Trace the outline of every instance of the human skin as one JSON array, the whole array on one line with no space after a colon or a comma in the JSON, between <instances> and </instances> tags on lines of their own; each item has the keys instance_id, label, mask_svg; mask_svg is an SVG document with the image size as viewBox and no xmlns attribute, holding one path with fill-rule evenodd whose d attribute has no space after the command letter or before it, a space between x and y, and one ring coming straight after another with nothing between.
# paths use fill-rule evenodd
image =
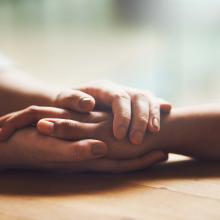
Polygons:
<instances>
[{"instance_id":1,"label":"human skin","mask_svg":"<svg viewBox=\"0 0 220 220\"><path fill-rule=\"evenodd\" d=\"M219 133L220 127L220 104L211 104L209 105L204 105L174 109L169 117L169 114L164 118L162 127L162 131L160 135L160 140L157 147L154 147L154 149L167 149L168 152L186 155L197 159L212 160L220 160L220 137Z\"/></svg>"},{"instance_id":2,"label":"human skin","mask_svg":"<svg viewBox=\"0 0 220 220\"><path fill-rule=\"evenodd\" d=\"M23 168L49 170L57 171L58 170L75 172L88 171L115 172L121 172L139 169L146 167L166 158L166 154L162 154L161 152L175 153L190 156L198 159L213 160L220 160L220 149L219 145L220 141L219 133L220 125L220 105L206 105L200 106L173 109L170 114L162 116L161 132L157 134L145 133L144 142L140 145L131 145L128 139L127 140L119 141L114 138L111 127L112 125L112 116L110 113L94 112L87 114L74 113L66 110L54 108L50 109L50 114L57 117L52 119L46 118L41 119L37 124L38 132L33 128L20 129L6 142L0 143L0 158L1 168ZM75 141L81 139L86 139L91 138L105 141L108 146L105 158L98 159L94 160L73 162L74 152L75 149L64 151ZM39 118L46 116L48 110L45 106L39 108L45 108L45 113L39 116ZM86 151L77 152L78 156ZM130 160L125 160L129 158L135 158Z\"/></svg>"},{"instance_id":3,"label":"human skin","mask_svg":"<svg viewBox=\"0 0 220 220\"><path fill-rule=\"evenodd\" d=\"M138 144L142 142L146 130L153 132L159 132L160 128L160 110L167 112L171 110L171 105L165 101L158 98L148 91L139 90L130 88L106 81L99 81L85 84L78 88L65 90L61 88L49 85L36 80L25 74L17 68L11 67L4 70L0 71L0 101L1 105L0 112L0 116L6 114L20 110L32 105L47 106L51 106L58 107L80 112L89 112L94 109L111 110L114 116L113 125L113 134L118 140L122 140L128 135L131 143ZM11 135L2 137L0 133L0 139L6 139Z\"/></svg>"},{"instance_id":4,"label":"human skin","mask_svg":"<svg viewBox=\"0 0 220 220\"><path fill-rule=\"evenodd\" d=\"M127 139L119 141L113 137L112 124L113 117L111 113L101 112L94 112L87 114L82 114L57 108L39 107L35 110L39 113L37 118L33 113L34 118L29 117L30 121L26 124L22 124L22 127L17 127L14 129L20 129L31 122L40 120L37 125L38 129L42 134L56 137L67 140L96 139L105 142L108 146L107 157L117 159L127 159L140 156L154 150L162 150L171 153L181 154L203 159L220 159L219 146L220 112L220 105L208 105L173 109L170 114L162 115L161 132L156 134L147 132L145 135L143 143L139 145L132 145ZM14 123L16 126L16 120L19 120L18 126L20 124L21 116L14 118ZM22 115L26 118L26 113Z\"/></svg>"},{"instance_id":5,"label":"human skin","mask_svg":"<svg viewBox=\"0 0 220 220\"><path fill-rule=\"evenodd\" d=\"M81 154L88 154L88 149L91 151L92 144L100 144L100 141L94 140L67 141L47 136L41 134L34 128L26 128L15 132L11 138L5 142L0 143L0 170L2 171L12 169L22 169L46 171L59 172L85 172L87 171L98 172L117 173L133 171L148 167L167 159L167 154L160 151L151 152L144 156L127 160L115 160L107 158L100 158L96 159L87 157L87 160L83 161L81 160L86 156Z\"/></svg>"},{"instance_id":6,"label":"human skin","mask_svg":"<svg viewBox=\"0 0 220 220\"><path fill-rule=\"evenodd\" d=\"M123 154L119 152L119 157L115 153L115 159L130 159L136 156L140 156L137 151L135 145L130 143L128 138L118 141L114 136L112 128L113 120L113 116L111 112L92 112L84 114L62 109L58 108L50 107L35 106L31 106L26 109L8 114L0 118L0 130L2 134L6 133L6 134L10 133L11 134L15 132L20 129L24 128L37 123L41 119L50 117L56 118L49 121L45 120L38 123L40 129L43 121L47 125L55 125L55 133L51 134L53 136L58 137L69 140L74 140L76 141L85 139L89 139L100 140L105 143L112 147L107 151L110 152L114 149L117 150L118 145L118 151L125 150ZM142 150L144 149L137 145L137 149ZM51 133L51 127L45 132L50 131ZM132 155L129 157L129 153ZM85 160L87 157L84 157ZM54 124L52 123L54 120Z\"/></svg>"},{"instance_id":7,"label":"human skin","mask_svg":"<svg viewBox=\"0 0 220 220\"><path fill-rule=\"evenodd\" d=\"M173 109L170 114L162 116L161 127L161 132L156 134L154 133L146 133L143 142L139 145L132 145L127 138L126 140L119 141L114 138L111 127L112 125L112 118L111 114L103 113L101 121L94 123L89 123L84 129L81 124L67 119L43 119L39 121L37 126L39 131L43 134L65 139L71 140L73 135L76 134L79 129L81 134L80 138L91 138L104 141L108 146L108 152L106 157L113 159L127 159L143 155L154 150L161 150L169 153L173 153L185 155L198 159L213 160L220 160L220 137L219 133L220 129L220 104L212 105L208 105Z\"/></svg>"}]
</instances>

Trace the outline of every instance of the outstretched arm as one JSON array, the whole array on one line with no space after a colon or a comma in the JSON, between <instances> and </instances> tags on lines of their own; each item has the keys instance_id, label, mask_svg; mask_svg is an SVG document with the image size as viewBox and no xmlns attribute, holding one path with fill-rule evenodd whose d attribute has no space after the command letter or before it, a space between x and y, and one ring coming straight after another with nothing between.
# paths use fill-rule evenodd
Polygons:
<instances>
[{"instance_id":1,"label":"outstretched arm","mask_svg":"<svg viewBox=\"0 0 220 220\"><path fill-rule=\"evenodd\" d=\"M169 152L186 155L196 158L203 159L220 160L220 104L213 104L211 105L207 105L181 108L173 109L170 115L165 116L162 121L161 128L161 133L158 135L159 141L158 147L155 146L155 148L160 148L165 150Z\"/></svg>"},{"instance_id":2,"label":"outstretched arm","mask_svg":"<svg viewBox=\"0 0 220 220\"><path fill-rule=\"evenodd\" d=\"M3 115L7 113L16 111L22 109L31 105L40 105L53 106L54 96L57 94L56 89L37 80L32 78L16 68L10 65L3 69L0 68L0 105L1 103L0 111L0 115Z\"/></svg>"},{"instance_id":3,"label":"outstretched arm","mask_svg":"<svg viewBox=\"0 0 220 220\"><path fill-rule=\"evenodd\" d=\"M6 116L7 122L4 130L9 133L13 133L14 129L19 129L33 122L37 122L39 119L38 127L39 131L43 134L69 140L75 140L75 134L80 131L77 121L83 122L88 127L92 129L84 136L79 139L88 138L105 141L108 145L108 154L107 156L113 159L127 159L140 156L153 150L162 150L170 153L174 153L186 155L197 158L204 159L220 159L220 104L215 105L207 105L194 107L178 108L172 110L170 114L162 116L161 123L161 132L157 133L151 133L147 132L142 143L136 146L132 145L129 141L128 137L122 141L118 141L113 134L112 127L113 119L111 114L107 113L99 113L83 114L71 112L65 110L54 108L39 107L34 109L29 108L32 111L23 111L10 115ZM48 117L51 119L42 119Z\"/></svg>"},{"instance_id":4,"label":"outstretched arm","mask_svg":"<svg viewBox=\"0 0 220 220\"><path fill-rule=\"evenodd\" d=\"M93 132L89 134L94 138L106 142L108 145L108 158L126 159L139 156L154 150L162 150L171 153L175 153L189 156L200 159L215 160L220 160L220 104L215 105L208 105L193 107L177 108L172 110L170 114L162 116L161 127L161 132L156 134L146 133L144 139L143 143L137 146L133 146L128 140L128 138L122 141L119 141L114 138L111 128L112 124L112 116L104 114L98 123L94 121L96 117L95 114L90 122L93 127ZM43 119L38 124L39 131L44 134L54 136L59 138L71 140L72 136L71 135L75 133L77 129L77 125L75 123L71 123L66 119ZM54 126L54 130L50 130L51 122Z\"/></svg>"}]
</instances>

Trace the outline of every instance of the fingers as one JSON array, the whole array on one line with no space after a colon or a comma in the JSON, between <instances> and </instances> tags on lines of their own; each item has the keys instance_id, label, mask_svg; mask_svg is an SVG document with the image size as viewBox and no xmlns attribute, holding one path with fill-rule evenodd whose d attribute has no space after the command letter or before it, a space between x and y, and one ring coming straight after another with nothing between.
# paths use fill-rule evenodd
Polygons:
<instances>
[{"instance_id":1,"label":"fingers","mask_svg":"<svg viewBox=\"0 0 220 220\"><path fill-rule=\"evenodd\" d=\"M96 124L88 123L82 123L77 121L66 119L57 119L47 118L49 119L44 119L40 120L37 124L37 128L40 133L46 135L68 140L75 140L93 138L95 137L96 129L97 125Z\"/></svg>"},{"instance_id":2,"label":"fingers","mask_svg":"<svg viewBox=\"0 0 220 220\"><path fill-rule=\"evenodd\" d=\"M33 123L35 123L42 118L51 117L55 117L53 118L60 117L64 118L72 116L66 111L61 109L49 107L33 106L31 106L27 108L26 109L9 114L0 118L0 124L1 128L0 133L0 141L3 141L8 139L16 130L30 125Z\"/></svg>"},{"instance_id":3,"label":"fingers","mask_svg":"<svg viewBox=\"0 0 220 220\"><path fill-rule=\"evenodd\" d=\"M77 90L70 90L72 89L61 92L57 97L55 103L56 106L80 112L88 112L92 111L95 105L95 99L91 96L81 91Z\"/></svg>"},{"instance_id":4,"label":"fingers","mask_svg":"<svg viewBox=\"0 0 220 220\"><path fill-rule=\"evenodd\" d=\"M33 112L37 109L33 106L32 106L25 109L5 116L0 119L1 130L0 133L0 141L3 141L9 138L15 131L15 130L26 126L34 122L36 118L36 114Z\"/></svg>"},{"instance_id":5,"label":"fingers","mask_svg":"<svg viewBox=\"0 0 220 220\"><path fill-rule=\"evenodd\" d=\"M148 97L144 94L138 93L140 94L137 94L133 95L132 100L132 121L130 129L130 139L131 143L136 144L140 144L142 141L146 132L146 131L148 124L149 116L149 112Z\"/></svg>"},{"instance_id":6,"label":"fingers","mask_svg":"<svg viewBox=\"0 0 220 220\"><path fill-rule=\"evenodd\" d=\"M106 119L106 114L97 112L95 112L88 114L82 114L75 112L70 112L70 111L58 108L49 107L35 106L31 106L27 108L26 109L8 114L4 116L0 117L0 141L4 141L8 139L17 129L23 128L37 122L38 121L43 118L56 118L71 119L76 120L87 123L97 123Z\"/></svg>"},{"instance_id":7,"label":"fingers","mask_svg":"<svg viewBox=\"0 0 220 220\"><path fill-rule=\"evenodd\" d=\"M93 164L90 164L90 171L102 172L115 173L129 172L146 168L162 161L163 161L167 160L168 156L167 154L161 151L153 151L149 153L140 158L133 159L129 160L116 160L104 159L106 158L96 160Z\"/></svg>"},{"instance_id":8,"label":"fingers","mask_svg":"<svg viewBox=\"0 0 220 220\"><path fill-rule=\"evenodd\" d=\"M160 108L159 104L158 99L151 94L142 92L144 93L139 92L138 94L137 92L132 95L132 121L130 129L130 139L131 143L136 144L141 144L142 141L146 132L147 128L152 132L158 132L160 129Z\"/></svg>"},{"instance_id":9,"label":"fingers","mask_svg":"<svg viewBox=\"0 0 220 220\"><path fill-rule=\"evenodd\" d=\"M119 140L120 140L124 139L128 131L131 119L131 98L129 94L120 86L114 83L113 83L106 81L100 81L100 82L92 84L86 87L80 89L83 91L93 96L96 100L96 105L101 109L106 109L107 107L112 110L114 116L113 123L113 132L115 137Z\"/></svg>"},{"instance_id":10,"label":"fingers","mask_svg":"<svg viewBox=\"0 0 220 220\"><path fill-rule=\"evenodd\" d=\"M37 156L42 158L41 159L41 160L47 163L69 163L74 162L85 161L93 159L96 159L105 156L107 153L107 145L103 142L97 140L93 140L89 139L72 142L58 140L52 141L50 140L51 145L48 147L42 146L42 150L38 149L38 153ZM37 161L38 161L39 164L39 158Z\"/></svg>"},{"instance_id":11,"label":"fingers","mask_svg":"<svg viewBox=\"0 0 220 220\"><path fill-rule=\"evenodd\" d=\"M160 110L165 112L169 112L172 106L167 102L161 99L159 99L152 94L148 92L139 92L136 90L129 90L128 94L120 92L115 96L113 98L112 104L112 108L114 116L113 127L113 132L115 137L120 140L124 138L130 129L129 135L131 143L136 144L140 144L143 140L147 127L151 132L155 133L160 131Z\"/></svg>"},{"instance_id":12,"label":"fingers","mask_svg":"<svg viewBox=\"0 0 220 220\"><path fill-rule=\"evenodd\" d=\"M143 91L127 87L123 87L113 83L103 81L94 84L87 87L81 88L81 90L93 96L96 100L96 105L113 108L112 109L114 117L113 124L113 132L115 137L119 140L124 139L127 134L129 129L129 134L131 143L135 144L139 144L142 142L145 132L147 128L152 132L159 132L160 128L160 108L166 112L169 112L171 107L169 103L162 101L160 106L158 99L148 92Z\"/></svg>"},{"instance_id":13,"label":"fingers","mask_svg":"<svg viewBox=\"0 0 220 220\"><path fill-rule=\"evenodd\" d=\"M160 107L158 99L155 97L150 95L148 98L149 100L149 121L148 128L150 131L155 133L160 131Z\"/></svg>"},{"instance_id":14,"label":"fingers","mask_svg":"<svg viewBox=\"0 0 220 220\"><path fill-rule=\"evenodd\" d=\"M167 112L169 112L171 108L170 104L164 101L158 101L157 98L148 92L143 91L122 86L107 81L100 81L102 82L97 82L85 87L81 88L81 91L85 92L93 96L96 100L96 106L106 107L112 108L113 113L114 117L113 124L113 132L115 137L119 140L124 139L129 130L130 141L134 144L140 144L147 128L152 132L158 132L160 129L160 110Z\"/></svg>"},{"instance_id":15,"label":"fingers","mask_svg":"<svg viewBox=\"0 0 220 220\"><path fill-rule=\"evenodd\" d=\"M112 101L112 110L114 115L113 124L113 132L115 137L119 140L120 140L124 139L128 131L131 119L131 101L130 96L125 93L126 94L120 94L115 96Z\"/></svg>"},{"instance_id":16,"label":"fingers","mask_svg":"<svg viewBox=\"0 0 220 220\"><path fill-rule=\"evenodd\" d=\"M82 161L86 160L95 159L101 157L102 157L107 154L107 145L103 142L95 140L81 140L73 143L72 142L71 149L72 149L70 153L70 156L72 152L72 156L70 157L70 161ZM67 154L67 158L69 157Z\"/></svg>"}]
</instances>

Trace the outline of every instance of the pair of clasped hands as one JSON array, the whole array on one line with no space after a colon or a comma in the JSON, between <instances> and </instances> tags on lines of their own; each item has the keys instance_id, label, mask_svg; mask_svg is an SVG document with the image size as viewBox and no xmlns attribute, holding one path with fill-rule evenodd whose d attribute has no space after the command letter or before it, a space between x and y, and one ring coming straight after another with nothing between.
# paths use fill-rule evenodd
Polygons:
<instances>
[{"instance_id":1,"label":"pair of clasped hands","mask_svg":"<svg viewBox=\"0 0 220 220\"><path fill-rule=\"evenodd\" d=\"M5 144L1 148L1 155L4 155L1 161L1 167L11 168L45 170L49 171L80 172L88 171L117 173L138 170L166 160L168 156L167 153L153 148L153 144L148 139L149 134L160 132L160 113L169 113L171 109L171 105L162 99L155 97L152 93L122 86L106 81L99 81L87 85L78 89L73 89L62 91L51 98L53 101L51 106L31 106L19 111L7 114L0 118L0 141Z\"/></svg>"}]
</instances>

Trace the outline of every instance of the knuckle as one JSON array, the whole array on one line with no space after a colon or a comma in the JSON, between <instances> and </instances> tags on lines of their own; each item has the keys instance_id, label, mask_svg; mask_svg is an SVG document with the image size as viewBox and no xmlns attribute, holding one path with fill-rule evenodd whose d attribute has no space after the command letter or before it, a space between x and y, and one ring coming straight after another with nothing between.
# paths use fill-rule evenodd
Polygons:
<instances>
[{"instance_id":1,"label":"knuckle","mask_svg":"<svg viewBox=\"0 0 220 220\"><path fill-rule=\"evenodd\" d=\"M139 115L137 118L137 123L141 125L149 124L148 123L148 117L144 115Z\"/></svg>"},{"instance_id":2,"label":"knuckle","mask_svg":"<svg viewBox=\"0 0 220 220\"><path fill-rule=\"evenodd\" d=\"M143 92L136 92L133 96L133 101L142 100L146 100L147 99L147 95Z\"/></svg>"},{"instance_id":3,"label":"knuckle","mask_svg":"<svg viewBox=\"0 0 220 220\"><path fill-rule=\"evenodd\" d=\"M71 120L64 120L62 123L62 127L66 130L71 129L75 129L73 130L77 129L78 125L77 127L77 123Z\"/></svg>"},{"instance_id":4,"label":"knuckle","mask_svg":"<svg viewBox=\"0 0 220 220\"><path fill-rule=\"evenodd\" d=\"M119 100L128 100L129 99L129 95L127 93L123 92L122 93L118 93L113 96L114 100L118 101Z\"/></svg>"},{"instance_id":5,"label":"knuckle","mask_svg":"<svg viewBox=\"0 0 220 220\"><path fill-rule=\"evenodd\" d=\"M65 94L66 90L62 90L64 91L59 92L56 97L56 100L59 101Z\"/></svg>"},{"instance_id":6,"label":"knuckle","mask_svg":"<svg viewBox=\"0 0 220 220\"><path fill-rule=\"evenodd\" d=\"M126 113L122 113L120 117L119 115L120 119L119 117L119 124L123 124L128 125L130 122L130 114Z\"/></svg>"},{"instance_id":7,"label":"knuckle","mask_svg":"<svg viewBox=\"0 0 220 220\"><path fill-rule=\"evenodd\" d=\"M61 92L57 94L55 101L55 105L59 107L61 105L62 105L63 96L64 98L65 96L65 92L67 91L61 91Z\"/></svg>"},{"instance_id":8,"label":"knuckle","mask_svg":"<svg viewBox=\"0 0 220 220\"><path fill-rule=\"evenodd\" d=\"M80 100L81 96L79 95L79 91L73 90L66 90L62 92L58 95L57 99L59 104L60 105L70 103L74 103Z\"/></svg>"},{"instance_id":9,"label":"knuckle","mask_svg":"<svg viewBox=\"0 0 220 220\"><path fill-rule=\"evenodd\" d=\"M78 129L76 128L78 127L76 122L70 120L66 120L62 122L62 126L64 130L70 130L68 129L74 130Z\"/></svg>"},{"instance_id":10,"label":"knuckle","mask_svg":"<svg viewBox=\"0 0 220 220\"><path fill-rule=\"evenodd\" d=\"M76 130L77 130L77 124L74 122L70 120L62 120L64 121L56 122L55 123L55 131L58 135L63 136L70 136L73 131Z\"/></svg>"},{"instance_id":11,"label":"knuckle","mask_svg":"<svg viewBox=\"0 0 220 220\"><path fill-rule=\"evenodd\" d=\"M36 105L32 105L28 107L27 107L26 111L27 109L28 114L33 115L39 114L37 113L40 111L40 107Z\"/></svg>"},{"instance_id":12,"label":"knuckle","mask_svg":"<svg viewBox=\"0 0 220 220\"><path fill-rule=\"evenodd\" d=\"M84 144L82 143L78 143L77 146L73 146L72 149L72 157L73 161L81 161L85 159L86 153L85 142Z\"/></svg>"},{"instance_id":13,"label":"knuckle","mask_svg":"<svg viewBox=\"0 0 220 220\"><path fill-rule=\"evenodd\" d=\"M153 105L150 109L151 116L152 115L158 115L160 111L159 106L157 105Z\"/></svg>"},{"instance_id":14,"label":"knuckle","mask_svg":"<svg viewBox=\"0 0 220 220\"><path fill-rule=\"evenodd\" d=\"M65 96L65 100L63 100L67 103L74 102L80 98L74 94L69 94Z\"/></svg>"}]
</instances>

